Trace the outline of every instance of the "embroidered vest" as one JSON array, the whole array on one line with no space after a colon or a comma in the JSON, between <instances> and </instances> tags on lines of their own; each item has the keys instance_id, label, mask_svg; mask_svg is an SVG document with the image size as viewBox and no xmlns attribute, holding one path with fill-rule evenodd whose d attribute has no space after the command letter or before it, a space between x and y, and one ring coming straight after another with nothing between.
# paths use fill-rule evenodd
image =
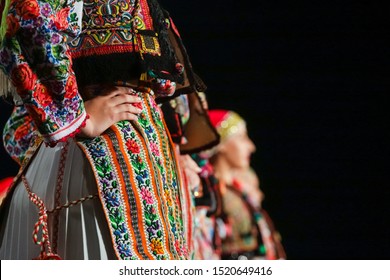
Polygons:
<instances>
[{"instance_id":1,"label":"embroidered vest","mask_svg":"<svg viewBox=\"0 0 390 280\"><path fill-rule=\"evenodd\" d=\"M82 27L82 31L79 37L70 42L70 49L73 59L73 65L79 86L85 86L94 84L111 83L119 81L130 81L139 78L140 74L147 72L151 77L167 79L179 83L183 83L183 74L177 66L178 62L168 37L169 19L156 0L84 0Z\"/></svg>"}]
</instances>

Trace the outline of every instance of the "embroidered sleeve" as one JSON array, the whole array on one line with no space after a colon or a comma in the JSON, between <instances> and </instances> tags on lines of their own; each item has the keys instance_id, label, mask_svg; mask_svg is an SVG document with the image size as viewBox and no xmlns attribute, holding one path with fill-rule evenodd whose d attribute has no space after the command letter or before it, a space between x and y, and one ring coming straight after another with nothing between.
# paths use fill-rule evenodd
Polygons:
<instances>
[{"instance_id":1,"label":"embroidered sleeve","mask_svg":"<svg viewBox=\"0 0 390 280\"><path fill-rule=\"evenodd\" d=\"M12 159L16 161L20 166L30 145L31 140L36 132L36 128L30 116L23 105L21 106L16 106L13 111L10 117L6 123L3 130L3 142L5 149Z\"/></svg>"},{"instance_id":2,"label":"embroidered sleeve","mask_svg":"<svg viewBox=\"0 0 390 280\"><path fill-rule=\"evenodd\" d=\"M75 134L86 121L86 114L83 101L78 91L76 80L72 67L72 62L69 54L67 42L80 31L79 22L80 15L75 11L79 9L78 0L53 0L49 1L39 0L18 0L11 2L7 18L7 31L0 52L0 65L9 76L39 132L50 145Z\"/></svg>"}]
</instances>

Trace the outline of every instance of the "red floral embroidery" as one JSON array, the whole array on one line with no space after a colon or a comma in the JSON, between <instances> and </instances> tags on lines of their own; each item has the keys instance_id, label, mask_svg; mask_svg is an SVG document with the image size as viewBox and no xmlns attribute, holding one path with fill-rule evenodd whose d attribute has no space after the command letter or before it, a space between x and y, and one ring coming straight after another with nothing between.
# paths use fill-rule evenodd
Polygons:
<instances>
[{"instance_id":1,"label":"red floral embroidery","mask_svg":"<svg viewBox=\"0 0 390 280\"><path fill-rule=\"evenodd\" d=\"M7 38L14 36L20 27L20 25L18 19L13 15L9 15L7 18L7 28L6 37L9 37Z\"/></svg>"},{"instance_id":2,"label":"red floral embroidery","mask_svg":"<svg viewBox=\"0 0 390 280\"><path fill-rule=\"evenodd\" d=\"M39 126L47 119L46 114L42 108L38 108L34 106L30 105L25 105L25 106L29 113L31 117L34 121L37 126Z\"/></svg>"},{"instance_id":3,"label":"red floral embroidery","mask_svg":"<svg viewBox=\"0 0 390 280\"><path fill-rule=\"evenodd\" d=\"M140 149L136 142L137 141L135 141L131 139L130 139L126 142L126 146L128 150L132 153L137 154L140 152Z\"/></svg>"},{"instance_id":4,"label":"red floral embroidery","mask_svg":"<svg viewBox=\"0 0 390 280\"><path fill-rule=\"evenodd\" d=\"M55 24L56 26L59 30L63 30L67 28L68 28L69 22L68 24L68 20L70 9L68 6L67 8L61 9L56 15L56 20Z\"/></svg>"},{"instance_id":5,"label":"red floral embroidery","mask_svg":"<svg viewBox=\"0 0 390 280\"><path fill-rule=\"evenodd\" d=\"M77 88L77 84L76 79L74 75L70 75L66 83L65 90L66 90L65 97L70 99L76 96L78 91Z\"/></svg>"},{"instance_id":6,"label":"red floral embroidery","mask_svg":"<svg viewBox=\"0 0 390 280\"><path fill-rule=\"evenodd\" d=\"M35 85L37 79L35 75L27 64L22 64L12 70L11 75L11 80L14 86L18 89L20 94L25 94L34 89L34 85Z\"/></svg>"},{"instance_id":7,"label":"red floral embroidery","mask_svg":"<svg viewBox=\"0 0 390 280\"><path fill-rule=\"evenodd\" d=\"M37 84L37 86L34 92L34 95L35 99L37 102L38 103L44 107L48 106L49 105L53 102L53 100L45 86L41 84Z\"/></svg>"},{"instance_id":8,"label":"red floral embroidery","mask_svg":"<svg viewBox=\"0 0 390 280\"><path fill-rule=\"evenodd\" d=\"M16 141L17 141L28 136L33 129L33 126L31 122L32 121L31 117L26 117L26 121L17 128L14 133L14 137Z\"/></svg>"},{"instance_id":9,"label":"red floral embroidery","mask_svg":"<svg viewBox=\"0 0 390 280\"><path fill-rule=\"evenodd\" d=\"M18 15L19 15L24 19L29 20L27 19L32 19L38 17L40 13L39 8L38 2L35 0L26 0L22 1L18 1L15 8Z\"/></svg>"}]
</instances>

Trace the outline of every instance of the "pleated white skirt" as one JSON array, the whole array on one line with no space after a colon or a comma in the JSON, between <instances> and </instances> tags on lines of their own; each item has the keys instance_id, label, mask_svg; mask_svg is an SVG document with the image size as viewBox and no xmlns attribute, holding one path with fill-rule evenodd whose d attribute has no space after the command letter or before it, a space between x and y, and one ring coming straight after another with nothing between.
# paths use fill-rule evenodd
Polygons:
<instances>
[{"instance_id":1,"label":"pleated white skirt","mask_svg":"<svg viewBox=\"0 0 390 280\"><path fill-rule=\"evenodd\" d=\"M94 198L59 211L58 235L57 242L57 251L61 258L66 259L115 259L108 228L99 198ZM15 187L11 202L2 225L2 233L0 237L1 246L0 251L0 259L32 259L39 256L41 247L33 242L33 235L34 226L38 219L38 207L30 201L24 184L21 180ZM42 144L29 166L25 174L33 192L37 194L44 202L47 209L53 209L55 205L56 186L61 154L65 144L62 143L53 148L47 147ZM69 140L68 152L64 170L63 183L60 201L60 205L91 195L97 194L97 189L95 179L89 163L81 150L73 140ZM53 218L54 214L49 214L48 220L49 236L53 245Z\"/></svg>"}]
</instances>

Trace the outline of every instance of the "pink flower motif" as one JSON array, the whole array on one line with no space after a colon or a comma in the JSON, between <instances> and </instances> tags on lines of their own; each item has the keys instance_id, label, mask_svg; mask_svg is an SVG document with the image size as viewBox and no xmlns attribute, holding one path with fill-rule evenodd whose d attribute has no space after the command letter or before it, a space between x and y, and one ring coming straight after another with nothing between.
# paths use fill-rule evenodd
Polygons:
<instances>
[{"instance_id":1,"label":"pink flower motif","mask_svg":"<svg viewBox=\"0 0 390 280\"><path fill-rule=\"evenodd\" d=\"M159 106L157 104L154 99L150 99L152 100L150 101L153 109L154 109L158 111L160 110Z\"/></svg>"},{"instance_id":2,"label":"pink flower motif","mask_svg":"<svg viewBox=\"0 0 390 280\"><path fill-rule=\"evenodd\" d=\"M161 155L160 154L159 152L158 145L156 143L152 142L150 142L150 146L152 153L156 155L157 156Z\"/></svg>"},{"instance_id":3,"label":"pink flower motif","mask_svg":"<svg viewBox=\"0 0 390 280\"><path fill-rule=\"evenodd\" d=\"M179 255L182 255L182 249L180 245L179 240L175 240L175 244L174 245L176 250Z\"/></svg>"},{"instance_id":4,"label":"pink flower motif","mask_svg":"<svg viewBox=\"0 0 390 280\"><path fill-rule=\"evenodd\" d=\"M184 256L188 256L189 254L187 249L184 245L181 249Z\"/></svg>"},{"instance_id":5,"label":"pink flower motif","mask_svg":"<svg viewBox=\"0 0 390 280\"><path fill-rule=\"evenodd\" d=\"M148 189L144 187L142 187L141 191L142 199L146 201L147 204L152 204L154 203L152 195Z\"/></svg>"}]
</instances>

